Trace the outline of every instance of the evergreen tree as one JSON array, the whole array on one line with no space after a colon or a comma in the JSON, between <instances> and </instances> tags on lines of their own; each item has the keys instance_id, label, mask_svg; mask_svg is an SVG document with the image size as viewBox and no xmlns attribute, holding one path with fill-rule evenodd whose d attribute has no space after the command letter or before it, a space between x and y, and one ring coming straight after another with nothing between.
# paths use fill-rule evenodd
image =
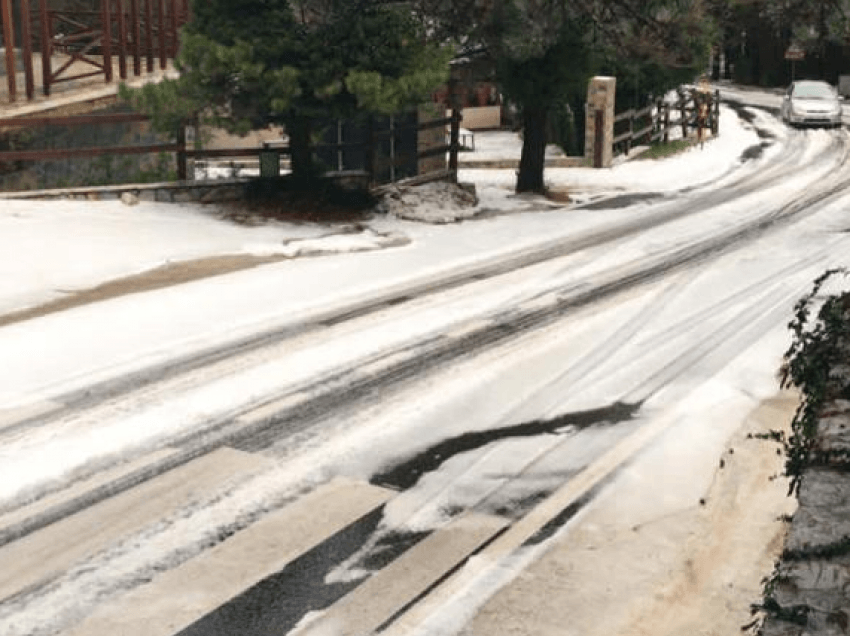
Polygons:
<instances>
[{"instance_id":1,"label":"evergreen tree","mask_svg":"<svg viewBox=\"0 0 850 636\"><path fill-rule=\"evenodd\" d=\"M183 119L197 114L205 121L242 134L274 124L283 125L289 135L293 177L310 181L318 172L310 148L315 120L319 118L350 116L365 111L389 114L420 100L447 78L452 49L428 42L421 22L403 5L370 0L194 0L192 21L181 32L181 51L176 63L180 78L126 93L141 110L151 113L158 128L172 129Z\"/></svg>"},{"instance_id":2,"label":"evergreen tree","mask_svg":"<svg viewBox=\"0 0 850 636\"><path fill-rule=\"evenodd\" d=\"M702 0L421 0L417 0L420 10L431 17L431 27L465 44L480 43L485 46L496 68L496 78L506 96L520 108L523 127L523 145L516 191L544 192L544 167L547 121L551 113L568 103L574 113L582 113L588 80L596 73L617 74L619 86L627 92L659 93L680 83L683 78L692 79L707 61L712 24L704 13Z\"/></svg>"}]
</instances>

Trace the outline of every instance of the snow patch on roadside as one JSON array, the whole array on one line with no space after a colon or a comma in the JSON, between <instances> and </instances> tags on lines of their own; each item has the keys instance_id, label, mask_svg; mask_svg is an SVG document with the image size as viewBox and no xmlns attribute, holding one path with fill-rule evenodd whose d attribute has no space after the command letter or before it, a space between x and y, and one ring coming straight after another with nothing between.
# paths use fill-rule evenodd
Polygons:
<instances>
[{"instance_id":1,"label":"snow patch on roadside","mask_svg":"<svg viewBox=\"0 0 850 636\"><path fill-rule=\"evenodd\" d=\"M269 244L260 244L246 248L250 253L260 256L273 256L277 255L289 258L326 255L331 254L360 252L407 245L411 242L410 238L399 232L379 232L370 228L355 227L347 231L325 234L315 237L288 239L283 240L281 245Z\"/></svg>"}]
</instances>

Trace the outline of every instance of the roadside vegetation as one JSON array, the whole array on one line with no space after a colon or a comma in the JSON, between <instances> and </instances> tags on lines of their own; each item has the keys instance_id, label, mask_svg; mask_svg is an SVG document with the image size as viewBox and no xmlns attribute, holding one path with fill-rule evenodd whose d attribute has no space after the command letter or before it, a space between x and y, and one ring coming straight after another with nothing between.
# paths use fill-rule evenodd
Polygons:
<instances>
[{"instance_id":1,"label":"roadside vegetation","mask_svg":"<svg viewBox=\"0 0 850 636\"><path fill-rule=\"evenodd\" d=\"M836 366L848 364L847 356L850 343L850 293L826 296L812 321L813 304L820 299L819 295L824 284L831 278L838 275L848 276L848 269L833 269L826 272L816 280L810 293L801 299L795 307L795 316L789 325L795 338L785 356L787 363L783 373L782 388L796 387L802 394L802 402L794 417L791 434L785 444L786 462L786 474L790 479L790 494L798 494L806 468L815 465L824 465L836 462L850 470L850 451L846 451L840 456L815 451L819 419L827 402L838 398L850 400L850 382L844 383L836 380Z\"/></svg>"},{"instance_id":2,"label":"roadside vegetation","mask_svg":"<svg viewBox=\"0 0 850 636\"><path fill-rule=\"evenodd\" d=\"M700 0L662 0L650 3L627 0L585 3L557 0L530 3L520 0L414 0L410 3L389 3L379 0L291 0L286 2L193 0L193 18L181 34L181 51L175 63L180 78L121 93L138 109L152 116L157 129L175 134L183 122L209 123L237 133L282 124L289 138L293 179L313 183L319 171L310 148L324 122L337 117L361 117L369 113L391 114L424 101L449 79L449 61L456 55L481 54L502 94L517 108L523 132L523 147L515 190L545 192L544 165L546 141L554 129L567 145L582 145L584 136L575 130L584 123L572 114L582 112L589 78L597 74L617 75L619 98L624 108L690 80L707 64L713 25Z\"/></svg>"},{"instance_id":3,"label":"roadside vegetation","mask_svg":"<svg viewBox=\"0 0 850 636\"><path fill-rule=\"evenodd\" d=\"M839 400L850 400L850 292L828 295L822 293L827 282L834 277L850 275L846 268L827 271L815 281L812 290L796 304L794 319L788 324L794 338L786 354L781 387L798 389L802 398L792 422L790 436L776 433L776 440L783 444L785 456L785 474L789 479L789 496L800 498L801 488L812 470L827 471L832 488L839 488L835 475L850 473L850 450L842 443L835 444L836 432L845 429L846 422L824 424L824 418L837 414L832 407ZM766 578L762 601L752 609L761 616L748 627L760 635L786 634L786 625L796 626L794 633L837 633L822 627L834 624L847 628L849 616L840 608L834 611L810 600L820 595L827 600L837 595L848 580L847 574L841 575L841 564L850 554L850 533L829 533L826 528L803 528L800 532L815 532L794 547L785 547L772 575ZM829 579L802 591L794 580L801 567L806 568L809 562L822 570L826 562L835 564ZM819 518L819 524L847 528L847 522L840 514L836 519ZM828 508L829 504L810 494L801 506ZM832 443L825 443L825 438L832 438ZM797 515L810 512L801 509Z\"/></svg>"},{"instance_id":4,"label":"roadside vegetation","mask_svg":"<svg viewBox=\"0 0 850 636\"><path fill-rule=\"evenodd\" d=\"M698 143L695 139L683 139L671 140L667 143L659 142L652 143L649 148L641 153L635 160L651 160L667 158L685 151L691 148Z\"/></svg>"}]
</instances>

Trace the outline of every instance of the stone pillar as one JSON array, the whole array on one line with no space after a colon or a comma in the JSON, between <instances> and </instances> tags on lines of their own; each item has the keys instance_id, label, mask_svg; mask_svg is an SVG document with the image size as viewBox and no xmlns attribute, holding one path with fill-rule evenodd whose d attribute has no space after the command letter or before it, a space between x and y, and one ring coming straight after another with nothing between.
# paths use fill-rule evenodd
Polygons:
<instances>
[{"instance_id":1,"label":"stone pillar","mask_svg":"<svg viewBox=\"0 0 850 636\"><path fill-rule=\"evenodd\" d=\"M591 79L588 90L586 109L586 125L585 156L593 167L610 167L613 159L613 149L615 105L616 78L612 77L597 76ZM601 121L602 129L597 132L597 111L601 111ZM597 151L598 140L602 142Z\"/></svg>"}]
</instances>

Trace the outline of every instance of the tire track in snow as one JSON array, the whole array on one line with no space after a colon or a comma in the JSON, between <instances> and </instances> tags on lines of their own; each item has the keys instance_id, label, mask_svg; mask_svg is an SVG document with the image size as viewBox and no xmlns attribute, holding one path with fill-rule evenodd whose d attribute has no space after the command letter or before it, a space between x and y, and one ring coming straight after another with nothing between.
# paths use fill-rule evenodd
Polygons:
<instances>
[{"instance_id":1,"label":"tire track in snow","mask_svg":"<svg viewBox=\"0 0 850 636\"><path fill-rule=\"evenodd\" d=\"M288 436L303 431L334 410L349 408L370 395L404 384L428 369L437 369L470 352L497 345L525 331L546 326L568 312L591 304L721 254L777 225L815 212L818 207L839 195L850 180L846 178L819 192L806 192L779 209L756 217L742 225L681 247L673 252L621 266L587 288L567 293L553 302L535 308L481 317L491 323L460 338L447 340L439 336L427 338L386 356L378 355L375 361L388 360L387 366L374 376L361 374L362 360L323 379L322 392L316 396L306 392L276 416L245 424L229 413L208 422L205 433L167 442L183 448L173 455L75 499L0 531L0 545L24 536L73 512L133 487L137 484L190 461L223 445L227 445L250 451L260 450L282 435ZM290 393L272 397L278 400Z\"/></svg>"}]
</instances>

